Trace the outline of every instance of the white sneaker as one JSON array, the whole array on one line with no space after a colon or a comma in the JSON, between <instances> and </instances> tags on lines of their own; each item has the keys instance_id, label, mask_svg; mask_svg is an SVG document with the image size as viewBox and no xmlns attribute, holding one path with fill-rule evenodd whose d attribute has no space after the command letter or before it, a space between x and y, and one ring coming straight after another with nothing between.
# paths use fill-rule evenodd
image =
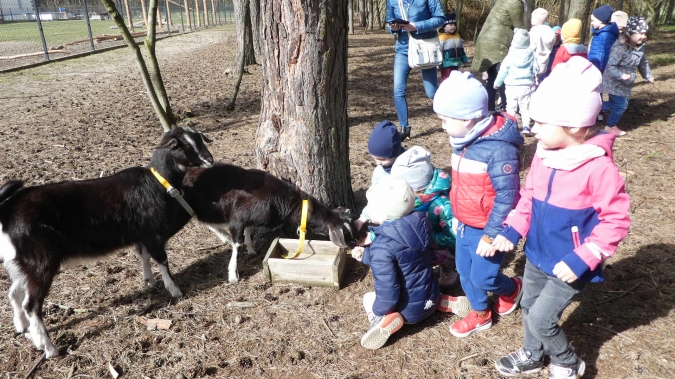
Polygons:
<instances>
[{"instance_id":1,"label":"white sneaker","mask_svg":"<svg viewBox=\"0 0 675 379\"><path fill-rule=\"evenodd\" d=\"M404 325L404 320L400 313L395 312L384 316L378 316L371 322L371 327L363 336L360 342L361 346L367 349L378 349L385 345L389 337L400 329Z\"/></svg>"}]
</instances>

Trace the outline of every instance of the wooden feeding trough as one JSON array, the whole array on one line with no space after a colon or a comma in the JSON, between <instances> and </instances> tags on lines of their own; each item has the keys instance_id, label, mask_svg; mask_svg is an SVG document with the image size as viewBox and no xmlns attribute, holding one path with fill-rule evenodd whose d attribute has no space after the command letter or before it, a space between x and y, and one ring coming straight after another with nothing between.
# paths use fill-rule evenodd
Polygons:
<instances>
[{"instance_id":1,"label":"wooden feeding trough","mask_svg":"<svg viewBox=\"0 0 675 379\"><path fill-rule=\"evenodd\" d=\"M302 252L295 258L284 259L282 255L292 257L296 252L300 241L296 239L286 239L276 238L270 247L263 261L263 268L267 280L273 282L289 282L307 285L329 287L339 290L346 264L346 250L335 245L329 241L305 240Z\"/></svg>"}]
</instances>

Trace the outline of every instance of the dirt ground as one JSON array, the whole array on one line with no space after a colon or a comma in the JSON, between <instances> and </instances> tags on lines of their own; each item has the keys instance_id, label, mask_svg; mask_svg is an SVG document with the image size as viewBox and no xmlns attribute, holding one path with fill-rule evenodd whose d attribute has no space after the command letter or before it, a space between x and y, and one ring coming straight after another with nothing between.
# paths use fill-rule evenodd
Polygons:
<instances>
[{"instance_id":1,"label":"dirt ground","mask_svg":"<svg viewBox=\"0 0 675 379\"><path fill-rule=\"evenodd\" d=\"M368 326L361 304L362 294L372 289L373 278L366 267L350 258L341 291L300 285L269 285L262 273L262 256L240 260L241 283L230 285L225 278L231 251L203 226L191 223L168 243L168 254L175 281L186 296L175 302L160 284L150 290L143 287L139 260L129 248L102 262L65 268L54 282L44 314L49 333L65 355L38 365L34 378L107 378L111 367L125 378L280 377L305 378L497 378L493 360L520 347L522 331L520 310L495 322L490 330L457 340L447 330L458 316L438 313L420 324L405 327L380 351L362 350L358 341ZM672 378L675 371L675 226L674 158L675 66L654 66L657 82L652 86L639 78L622 125L630 133L616 142L615 160L627 178L633 225L630 233L606 267L607 283L590 285L564 314L563 328L588 367L585 378ZM0 150L0 182L23 178L29 185L97 177L135 165L146 165L161 132L128 49L122 49L0 76ZM215 140L209 147L216 160L253 168L253 142L260 105L260 66L250 66L234 112L222 111L235 80L224 72L234 64L235 32L222 27L162 40L156 47L172 104L187 123L186 108L193 112L189 122ZM360 34L349 37L349 97L350 155L353 185L361 207L373 166L365 144L373 125L384 119L396 120L392 97L393 40L386 34ZM437 166L447 166L451 160L448 139L431 109L431 101L425 97L419 73L409 79L410 115L414 138L405 144L426 146ZM0 312L0 378L23 378L42 355L27 340L14 334L11 309L5 297ZM675 52L674 33L662 35L648 45L649 54ZM525 260L520 249L507 257L504 270L510 275L523 273ZM136 320L137 316L172 320L169 330L149 330ZM0 269L0 292L6 293L10 283L5 271ZM525 162L530 160L534 150L534 139L526 139ZM227 307L230 301L254 302L254 308ZM255 245L261 253L265 243L258 238ZM545 370L531 378L546 378Z\"/></svg>"}]
</instances>

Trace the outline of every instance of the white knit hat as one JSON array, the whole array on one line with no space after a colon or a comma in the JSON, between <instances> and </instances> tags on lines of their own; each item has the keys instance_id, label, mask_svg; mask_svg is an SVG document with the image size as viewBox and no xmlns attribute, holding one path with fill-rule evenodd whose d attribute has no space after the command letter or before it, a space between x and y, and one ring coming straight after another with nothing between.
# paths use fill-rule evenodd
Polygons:
<instances>
[{"instance_id":1,"label":"white knit hat","mask_svg":"<svg viewBox=\"0 0 675 379\"><path fill-rule=\"evenodd\" d=\"M461 120L469 120L481 118L488 115L488 95L482 83L476 79L468 72L461 72L457 70L453 70L448 78L441 83L434 97L433 104L433 108L434 112L440 115Z\"/></svg>"},{"instance_id":2,"label":"white knit hat","mask_svg":"<svg viewBox=\"0 0 675 379\"><path fill-rule=\"evenodd\" d=\"M415 199L414 193L410 187L403 179L395 178L389 176L380 180L369 188L366 194L368 202L369 215L373 218L379 215L383 221L391 221L402 217L410 213L414 207Z\"/></svg>"},{"instance_id":3,"label":"white knit hat","mask_svg":"<svg viewBox=\"0 0 675 379\"><path fill-rule=\"evenodd\" d=\"M391 177L398 178L405 180L407 184L411 187L413 191L419 191L427 187L433 176L434 168L430 160L430 153L420 146L413 146L397 157L391 169Z\"/></svg>"}]
</instances>

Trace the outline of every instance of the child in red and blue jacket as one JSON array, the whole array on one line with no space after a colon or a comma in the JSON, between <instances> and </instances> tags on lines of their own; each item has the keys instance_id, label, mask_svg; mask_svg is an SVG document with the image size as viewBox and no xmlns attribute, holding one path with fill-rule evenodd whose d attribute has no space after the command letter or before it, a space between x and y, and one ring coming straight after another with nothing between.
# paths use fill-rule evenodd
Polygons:
<instances>
[{"instance_id":1,"label":"child in red and blue jacket","mask_svg":"<svg viewBox=\"0 0 675 379\"><path fill-rule=\"evenodd\" d=\"M522 286L519 278L512 279L499 271L505 253L496 252L491 242L502 230L502 223L518 201L520 185L519 173L520 167L520 150L524 141L518 129L516 120L506 114L497 113L488 115L488 95L483 85L469 73L453 71L447 80L442 83L434 98L433 107L443 124L443 129L451 136L450 141L453 149L452 162L452 186L450 195L454 218L458 221L455 257L462 287L471 304L473 310L463 319L452 324L450 328L451 333L458 337L465 337L476 331L492 327L491 312L488 308L488 291L499 296L495 309L499 315L510 314L517 306Z\"/></svg>"},{"instance_id":2,"label":"child in red and blue jacket","mask_svg":"<svg viewBox=\"0 0 675 379\"><path fill-rule=\"evenodd\" d=\"M531 113L536 125L531 129L539 142L517 206L505 221L506 226L492 244L499 251L511 251L521 237L527 237L524 249L527 260L523 281L524 293L520 302L524 329L523 347L495 362L497 369L502 375L511 376L536 372L542 370L545 353L551 357L550 378L580 378L585 370L585 364L575 353L558 323L562 314L586 283L604 281L602 263L616 252L617 246L626 235L631 224L628 216L629 200L624 188L624 182L612 157L612 147L616 137L594 125L602 103L599 91L603 76L587 59L576 56L557 66L532 96Z\"/></svg>"}]
</instances>

